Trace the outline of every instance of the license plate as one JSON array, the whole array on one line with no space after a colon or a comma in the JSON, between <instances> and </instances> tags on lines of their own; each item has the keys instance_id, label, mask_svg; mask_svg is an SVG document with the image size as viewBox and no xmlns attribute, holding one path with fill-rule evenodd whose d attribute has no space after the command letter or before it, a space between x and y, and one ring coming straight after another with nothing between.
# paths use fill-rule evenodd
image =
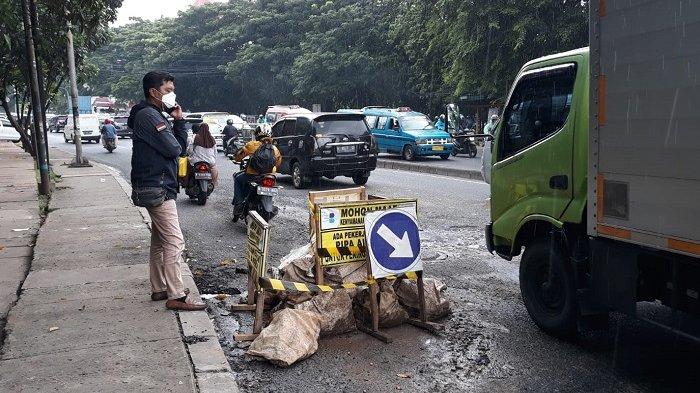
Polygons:
<instances>
[{"instance_id":1,"label":"license plate","mask_svg":"<svg viewBox=\"0 0 700 393\"><path fill-rule=\"evenodd\" d=\"M202 179L208 179L208 180L212 179L212 175L211 173L201 172L203 173L197 172L195 172L195 179L199 180Z\"/></svg>"},{"instance_id":2,"label":"license plate","mask_svg":"<svg viewBox=\"0 0 700 393\"><path fill-rule=\"evenodd\" d=\"M338 146L336 147L337 151L337 153L342 154L356 153L356 146L352 145L348 145L346 146Z\"/></svg>"},{"instance_id":3,"label":"license plate","mask_svg":"<svg viewBox=\"0 0 700 393\"><path fill-rule=\"evenodd\" d=\"M265 187L259 186L257 189L257 193L258 195L269 196L274 196L278 195L278 189L274 187Z\"/></svg>"},{"instance_id":4,"label":"license plate","mask_svg":"<svg viewBox=\"0 0 700 393\"><path fill-rule=\"evenodd\" d=\"M92 131L83 131L83 134L88 135L92 134Z\"/></svg>"},{"instance_id":5,"label":"license plate","mask_svg":"<svg viewBox=\"0 0 700 393\"><path fill-rule=\"evenodd\" d=\"M432 150L435 151L442 151L444 150L444 146L440 145L434 145L436 146L432 146Z\"/></svg>"}]
</instances>

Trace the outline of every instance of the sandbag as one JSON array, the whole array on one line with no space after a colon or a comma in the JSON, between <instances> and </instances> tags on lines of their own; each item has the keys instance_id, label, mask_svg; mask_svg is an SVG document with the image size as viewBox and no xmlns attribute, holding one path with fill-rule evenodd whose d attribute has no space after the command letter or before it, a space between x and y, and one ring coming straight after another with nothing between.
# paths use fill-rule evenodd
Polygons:
<instances>
[{"instance_id":1,"label":"sandbag","mask_svg":"<svg viewBox=\"0 0 700 393\"><path fill-rule=\"evenodd\" d=\"M321 325L321 321L318 314L310 311L293 309L284 309L275 313L269 325L261 331L257 338L253 341L246 354L263 358L274 364L285 367L314 354L318 348L318 341Z\"/></svg>"},{"instance_id":2,"label":"sandbag","mask_svg":"<svg viewBox=\"0 0 700 393\"><path fill-rule=\"evenodd\" d=\"M282 279L287 281L315 283L314 270L315 263L314 258L314 253L312 243L307 243L307 244L292 250L284 257L280 260L280 264L278 268L281 272Z\"/></svg>"},{"instance_id":3,"label":"sandbag","mask_svg":"<svg viewBox=\"0 0 700 393\"><path fill-rule=\"evenodd\" d=\"M311 311L319 314L321 321L321 336L327 336L350 332L356 330L356 326L352 306L352 299L346 291L342 290L329 292L316 295L310 300L295 306L296 309Z\"/></svg>"},{"instance_id":4,"label":"sandbag","mask_svg":"<svg viewBox=\"0 0 700 393\"><path fill-rule=\"evenodd\" d=\"M425 278L424 281L426 319L433 320L441 318L451 313L451 306L449 300L444 294L447 285L434 278ZM420 315L417 282L406 279L398 280L394 285L395 292L401 305L406 308L412 316L417 317Z\"/></svg>"},{"instance_id":5,"label":"sandbag","mask_svg":"<svg viewBox=\"0 0 700 393\"><path fill-rule=\"evenodd\" d=\"M396 295L392 290L379 293L379 323L380 327L390 327L397 326L405 322L409 316L406 310L400 304ZM365 288L358 296L355 305L355 316L366 325L371 325L370 290Z\"/></svg>"}]
</instances>

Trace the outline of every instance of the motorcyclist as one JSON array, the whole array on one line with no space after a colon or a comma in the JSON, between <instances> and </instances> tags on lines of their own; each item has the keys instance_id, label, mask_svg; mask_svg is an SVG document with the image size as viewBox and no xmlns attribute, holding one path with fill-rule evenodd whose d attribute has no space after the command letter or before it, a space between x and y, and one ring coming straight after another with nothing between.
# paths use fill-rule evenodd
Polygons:
<instances>
[{"instance_id":1,"label":"motorcyclist","mask_svg":"<svg viewBox=\"0 0 700 393\"><path fill-rule=\"evenodd\" d=\"M248 156L253 156L254 153L265 144L270 144L274 152L275 162L271 172L274 173L281 163L282 157L276 146L272 145L273 141L271 137L271 130L268 124L259 124L254 131L254 140L249 142L235 154L234 161L241 161ZM248 192L249 181L256 176L260 175L251 165L247 165L245 172L239 172L234 175L234 199L233 197L234 213L243 209L243 202Z\"/></svg>"},{"instance_id":2,"label":"motorcyclist","mask_svg":"<svg viewBox=\"0 0 700 393\"><path fill-rule=\"evenodd\" d=\"M240 137L240 133L238 129L233 125L233 120L228 118L227 123L222 132L223 136L223 150L226 151L229 140L234 140Z\"/></svg>"},{"instance_id":3,"label":"motorcyclist","mask_svg":"<svg viewBox=\"0 0 700 393\"><path fill-rule=\"evenodd\" d=\"M484 130L484 134L490 134L492 135L495 130L494 129L495 124L497 123L499 118L498 115L494 114L490 117L490 122L485 125Z\"/></svg>"},{"instance_id":4,"label":"motorcyclist","mask_svg":"<svg viewBox=\"0 0 700 393\"><path fill-rule=\"evenodd\" d=\"M436 120L435 127L436 129L444 131L445 129L445 115L443 114L441 114L437 121Z\"/></svg>"},{"instance_id":5,"label":"motorcyclist","mask_svg":"<svg viewBox=\"0 0 700 393\"><path fill-rule=\"evenodd\" d=\"M116 145L117 132L116 128L110 119L105 119L103 125L100 130L102 137L103 147L107 147L107 142L110 138L114 140Z\"/></svg>"}]
</instances>

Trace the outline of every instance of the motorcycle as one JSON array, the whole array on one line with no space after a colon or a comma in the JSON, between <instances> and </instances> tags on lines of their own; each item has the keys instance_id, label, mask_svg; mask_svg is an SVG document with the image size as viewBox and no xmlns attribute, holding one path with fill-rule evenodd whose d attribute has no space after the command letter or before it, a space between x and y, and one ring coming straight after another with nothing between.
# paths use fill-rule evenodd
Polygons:
<instances>
[{"instance_id":1,"label":"motorcycle","mask_svg":"<svg viewBox=\"0 0 700 393\"><path fill-rule=\"evenodd\" d=\"M196 200L199 205L205 205L208 197L214 191L214 186L212 180L212 174L210 165L205 162L196 162L192 167L185 189L186 194L193 200Z\"/></svg>"},{"instance_id":2,"label":"motorcycle","mask_svg":"<svg viewBox=\"0 0 700 393\"><path fill-rule=\"evenodd\" d=\"M116 148L116 139L114 138L104 138L104 143L103 147L110 153L112 153Z\"/></svg>"},{"instance_id":3,"label":"motorcycle","mask_svg":"<svg viewBox=\"0 0 700 393\"><path fill-rule=\"evenodd\" d=\"M457 154L467 154L469 158L474 158L477 154L477 147L475 143L468 135L467 131L462 131L457 134L452 134L453 141L453 149L451 153L453 156L457 156Z\"/></svg>"},{"instance_id":4,"label":"motorcycle","mask_svg":"<svg viewBox=\"0 0 700 393\"><path fill-rule=\"evenodd\" d=\"M246 220L250 211L256 211L265 221L269 221L277 215L278 209L273 202L273 198L278 195L281 186L276 186L276 176L273 174L265 174L256 176L249 181L248 188L248 192L240 206L234 206L233 222L237 222L242 217ZM239 165L240 171L245 172L250 158L245 158L240 162L233 160L233 155L228 155L233 163Z\"/></svg>"}]
</instances>

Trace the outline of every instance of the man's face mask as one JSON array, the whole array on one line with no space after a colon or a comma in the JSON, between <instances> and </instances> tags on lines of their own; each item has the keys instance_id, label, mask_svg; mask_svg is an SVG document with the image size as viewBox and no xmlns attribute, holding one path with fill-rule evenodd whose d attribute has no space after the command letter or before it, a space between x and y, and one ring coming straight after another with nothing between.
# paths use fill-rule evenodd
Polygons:
<instances>
[{"instance_id":1,"label":"man's face mask","mask_svg":"<svg viewBox=\"0 0 700 393\"><path fill-rule=\"evenodd\" d=\"M176 100L176 94L173 92L163 94L158 91L158 93L162 95L161 96L160 100L165 110L168 112L172 109L177 105Z\"/></svg>"}]
</instances>

